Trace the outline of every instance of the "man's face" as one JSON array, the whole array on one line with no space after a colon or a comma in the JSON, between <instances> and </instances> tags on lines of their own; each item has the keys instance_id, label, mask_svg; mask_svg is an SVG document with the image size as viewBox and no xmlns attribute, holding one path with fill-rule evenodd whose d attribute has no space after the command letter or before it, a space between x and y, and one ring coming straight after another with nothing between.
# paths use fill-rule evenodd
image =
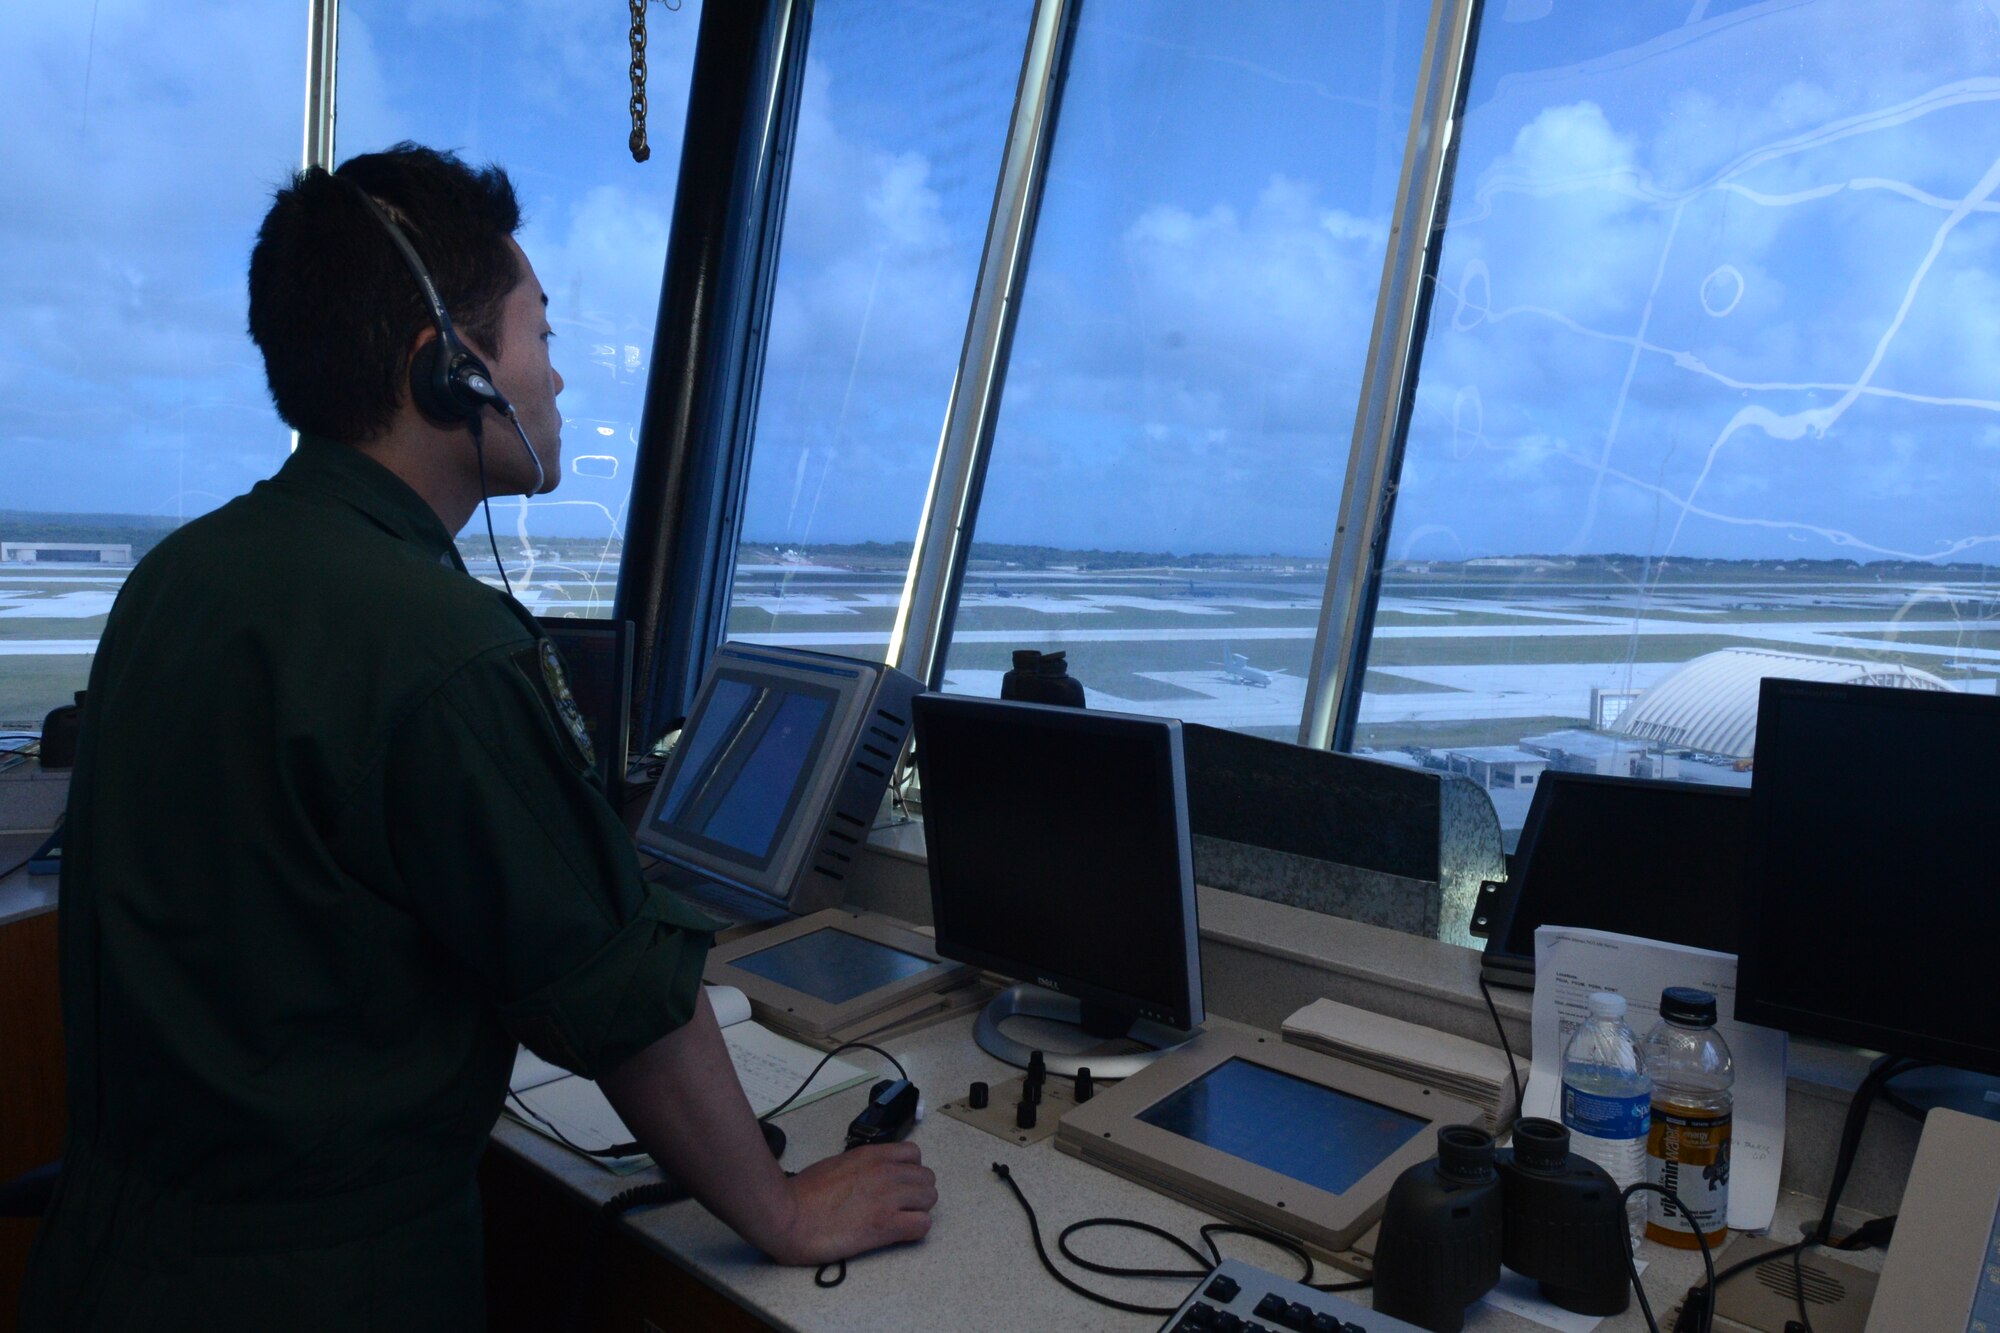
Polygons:
<instances>
[{"instance_id":1,"label":"man's face","mask_svg":"<svg viewBox=\"0 0 2000 1333\"><path fill-rule=\"evenodd\" d=\"M510 239L522 276L505 301L500 328L500 349L487 361L496 386L515 407L521 425L541 461L544 477L540 493L554 490L561 480L561 417L554 401L565 385L551 364L549 342L554 336L547 320L547 298L525 253ZM502 422L486 431L486 464L491 494L522 494L535 492L536 473L511 425Z\"/></svg>"}]
</instances>

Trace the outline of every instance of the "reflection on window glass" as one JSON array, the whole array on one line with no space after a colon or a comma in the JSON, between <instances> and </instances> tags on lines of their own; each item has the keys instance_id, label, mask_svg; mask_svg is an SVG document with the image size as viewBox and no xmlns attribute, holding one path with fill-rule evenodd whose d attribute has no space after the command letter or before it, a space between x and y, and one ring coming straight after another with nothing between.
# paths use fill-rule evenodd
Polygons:
<instances>
[{"instance_id":1,"label":"reflection on window glass","mask_svg":"<svg viewBox=\"0 0 2000 1333\"><path fill-rule=\"evenodd\" d=\"M1597 6L1515 0L1487 5L1354 743L1386 759L1464 773L1487 785L1508 829L1517 829L1545 767L1747 785L1761 676L1862 679L1991 693L2000 674L1994 570L2000 478L2000 196L2000 12L1974 0L1896 7L1893 23L1865 0L1780 6L1652 0Z\"/></svg>"},{"instance_id":2,"label":"reflection on window glass","mask_svg":"<svg viewBox=\"0 0 2000 1333\"><path fill-rule=\"evenodd\" d=\"M106 614L132 563L174 527L244 491L284 463L290 437L268 402L259 355L245 332L245 276L250 245L273 188L295 169L301 146L305 8L194 0L128 4L99 16L92 5L0 5L0 221L0 515L0 731L37 730L45 714L83 687Z\"/></svg>"},{"instance_id":3,"label":"reflection on window glass","mask_svg":"<svg viewBox=\"0 0 2000 1333\"><path fill-rule=\"evenodd\" d=\"M493 519L517 597L539 613L599 617L611 614L674 197L701 0L648 8L648 163L634 163L629 153L628 12L624 5L586 5L550 0L480 7L475 20L459 5L346 0L340 11L336 157L341 160L407 139L505 167L523 204L521 242L548 293L554 367L563 375L563 477L557 490L539 497L494 498ZM460 534L459 550L474 573L498 582L482 525L476 521Z\"/></svg>"},{"instance_id":4,"label":"reflection on window glass","mask_svg":"<svg viewBox=\"0 0 2000 1333\"><path fill-rule=\"evenodd\" d=\"M923 505L960 351L1028 29L1029 0L977 7L922 0L847 0L815 10L754 434L744 522L731 596L730 638L789 643L875 660L883 659Z\"/></svg>"},{"instance_id":5,"label":"reflection on window glass","mask_svg":"<svg viewBox=\"0 0 2000 1333\"><path fill-rule=\"evenodd\" d=\"M994 695L1013 648L1065 649L1094 706L1167 715L1293 740L1302 716L1304 688L1428 12L1421 4L1264 0L1226 5L1177 0L1145 5L1085 5L1081 10L969 566L947 658L947 689Z\"/></svg>"}]
</instances>

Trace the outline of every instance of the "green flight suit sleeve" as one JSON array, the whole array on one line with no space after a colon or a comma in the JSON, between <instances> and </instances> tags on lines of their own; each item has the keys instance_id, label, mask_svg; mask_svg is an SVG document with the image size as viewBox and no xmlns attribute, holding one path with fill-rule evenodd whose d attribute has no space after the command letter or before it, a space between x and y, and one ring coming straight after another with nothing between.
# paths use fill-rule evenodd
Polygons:
<instances>
[{"instance_id":1,"label":"green flight suit sleeve","mask_svg":"<svg viewBox=\"0 0 2000 1333\"><path fill-rule=\"evenodd\" d=\"M412 911L489 996L513 1034L539 1056L587 1077L597 1077L692 1017L706 952L719 925L641 877L630 835L606 801L579 746L564 730L533 644L490 651L453 674L400 728L383 761L384 841Z\"/></svg>"}]
</instances>

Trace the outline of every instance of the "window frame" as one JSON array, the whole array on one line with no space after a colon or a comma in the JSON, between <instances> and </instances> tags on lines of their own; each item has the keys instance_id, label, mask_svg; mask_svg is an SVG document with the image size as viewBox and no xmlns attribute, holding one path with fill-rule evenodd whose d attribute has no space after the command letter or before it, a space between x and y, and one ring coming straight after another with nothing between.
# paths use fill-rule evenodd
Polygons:
<instances>
[{"instance_id":1,"label":"window frame","mask_svg":"<svg viewBox=\"0 0 2000 1333\"><path fill-rule=\"evenodd\" d=\"M635 623L634 731L643 748L678 722L725 633L806 55L814 0L763 0L762 4L704 6L651 365L642 412L614 615ZM1360 703L1362 674L1430 303L1483 0L1433 0L1394 213L1299 729L1301 745L1347 749ZM964 340L886 660L936 688L940 684L971 545L1071 49L1083 0L1035 0ZM332 168L339 0L310 0L303 164Z\"/></svg>"}]
</instances>

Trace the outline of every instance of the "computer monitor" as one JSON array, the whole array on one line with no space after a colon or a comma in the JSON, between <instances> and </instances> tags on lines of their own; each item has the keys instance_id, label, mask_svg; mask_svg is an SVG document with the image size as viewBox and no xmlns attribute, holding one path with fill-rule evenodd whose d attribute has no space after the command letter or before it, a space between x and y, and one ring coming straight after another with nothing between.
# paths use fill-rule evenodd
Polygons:
<instances>
[{"instance_id":1,"label":"computer monitor","mask_svg":"<svg viewBox=\"0 0 2000 1333\"><path fill-rule=\"evenodd\" d=\"M2000 1076L2000 1025L1993 1021L1991 953L2000 932L2000 874L1988 819L2000 805L2000 697L1766 678L1761 688L1753 782L1757 866L1743 914L1736 1015L1741 1021Z\"/></svg>"},{"instance_id":2,"label":"computer monitor","mask_svg":"<svg viewBox=\"0 0 2000 1333\"><path fill-rule=\"evenodd\" d=\"M912 677L878 663L794 649L731 642L718 649L639 826L638 845L666 865L665 880L701 905L735 921L770 921L839 905L910 730L910 701L922 688Z\"/></svg>"},{"instance_id":3,"label":"computer monitor","mask_svg":"<svg viewBox=\"0 0 2000 1333\"><path fill-rule=\"evenodd\" d=\"M1481 973L1491 983L1531 990L1535 979L1535 930L1544 924L1597 929L1729 953L1737 952L1737 906L1745 890L1751 841L1751 794L1748 788L1548 771L1542 775L1522 830L1509 881L1494 894Z\"/></svg>"},{"instance_id":4,"label":"computer monitor","mask_svg":"<svg viewBox=\"0 0 2000 1333\"><path fill-rule=\"evenodd\" d=\"M606 794L616 803L620 800L627 770L632 666L632 625L629 621L539 615L536 621L561 653L574 699L583 718Z\"/></svg>"},{"instance_id":5,"label":"computer monitor","mask_svg":"<svg viewBox=\"0 0 2000 1333\"><path fill-rule=\"evenodd\" d=\"M1098 1077L1120 1077L1188 1037L1204 1020L1181 724L1173 720L928 693L915 700L917 750L936 941L940 955L1031 983L1003 993L984 1011L977 1030L981 1045L1002 1060L1026 1065L1029 1049L1000 1030L1004 1020L1017 1014L1075 1022L1092 1036L1130 1036L1155 1050L1113 1057L1046 1056L1050 1071L1069 1075L1082 1062Z\"/></svg>"}]
</instances>

